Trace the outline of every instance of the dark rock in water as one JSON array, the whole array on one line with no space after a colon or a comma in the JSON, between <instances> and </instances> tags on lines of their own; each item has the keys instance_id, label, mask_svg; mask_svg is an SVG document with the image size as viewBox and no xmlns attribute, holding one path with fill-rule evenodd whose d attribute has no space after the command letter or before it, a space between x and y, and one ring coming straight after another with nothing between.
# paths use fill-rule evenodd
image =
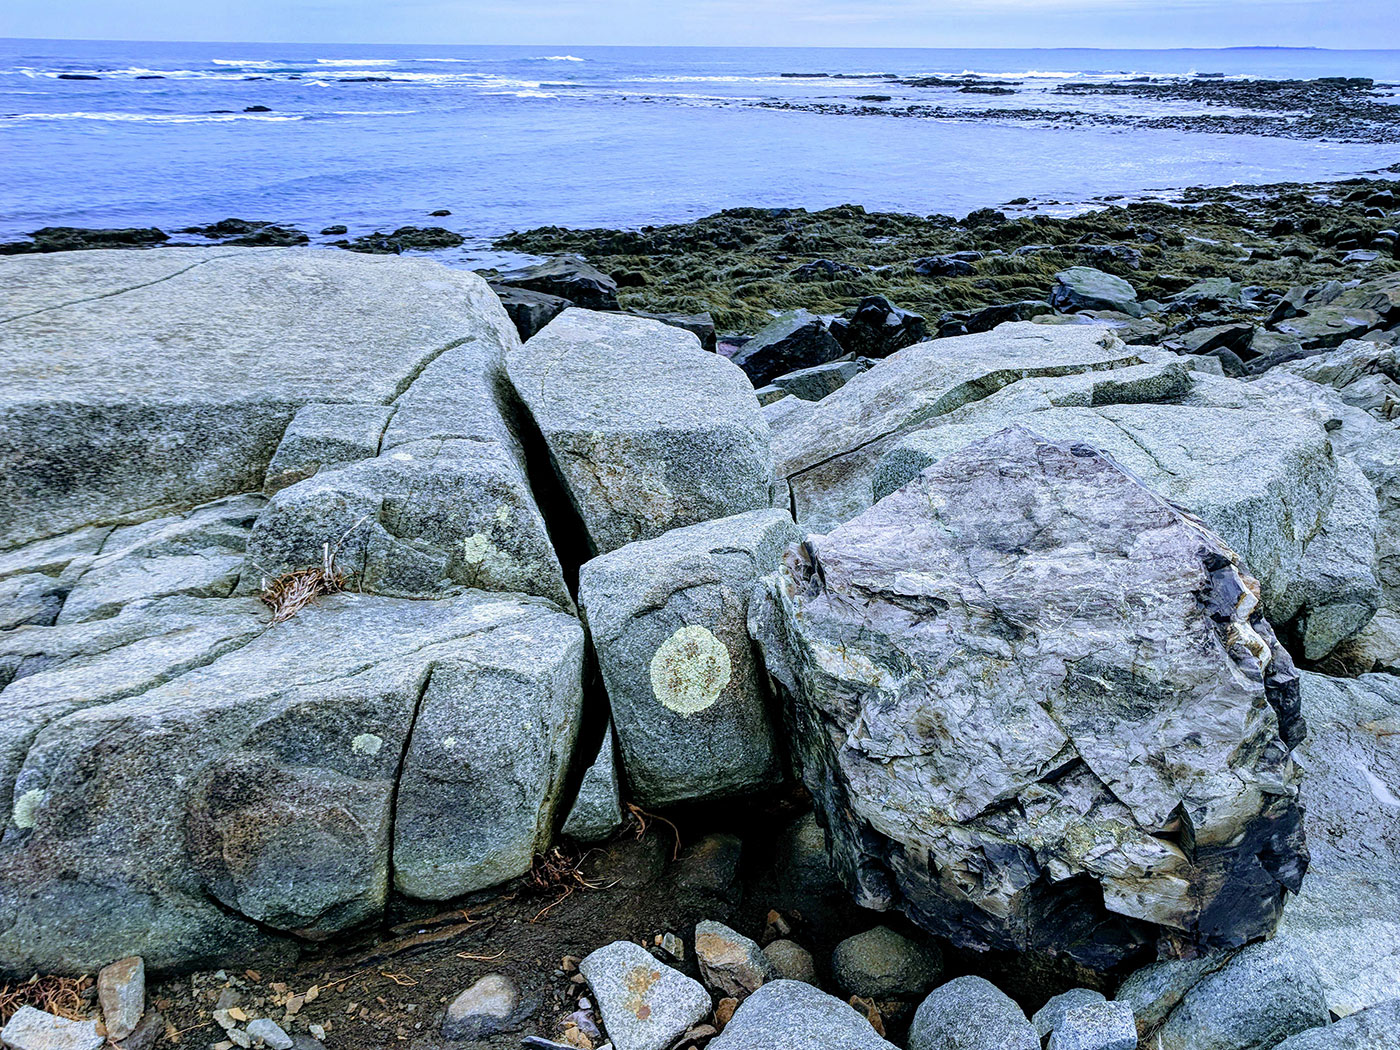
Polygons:
<instances>
[{"instance_id":1,"label":"dark rock in water","mask_svg":"<svg viewBox=\"0 0 1400 1050\"><path fill-rule=\"evenodd\" d=\"M453 213L448 209L443 208L434 210L429 213L430 217L446 217L451 215Z\"/></svg>"},{"instance_id":2,"label":"dark rock in water","mask_svg":"<svg viewBox=\"0 0 1400 1050\"><path fill-rule=\"evenodd\" d=\"M134 228L90 229L66 227L45 227L32 233L33 244L27 251L51 252L109 248L145 248L157 245L168 240L168 235L157 228ZM21 254L21 250L5 254Z\"/></svg>"},{"instance_id":3,"label":"dark rock in water","mask_svg":"<svg viewBox=\"0 0 1400 1050\"><path fill-rule=\"evenodd\" d=\"M320 231L322 236L332 236L343 235L348 232L347 226L340 224L336 224L324 228Z\"/></svg>"},{"instance_id":4,"label":"dark rock in water","mask_svg":"<svg viewBox=\"0 0 1400 1050\"><path fill-rule=\"evenodd\" d=\"M668 313L657 313L635 310L629 312L636 316L648 318L692 332L699 338L704 349L712 352L716 350L717 342L715 323L708 311L694 314Z\"/></svg>"},{"instance_id":5,"label":"dark rock in water","mask_svg":"<svg viewBox=\"0 0 1400 1050\"><path fill-rule=\"evenodd\" d=\"M955 277L971 275L975 272L972 261L952 255L926 257L915 260L911 265L913 272L923 277Z\"/></svg>"},{"instance_id":6,"label":"dark rock in water","mask_svg":"<svg viewBox=\"0 0 1400 1050\"><path fill-rule=\"evenodd\" d=\"M828 259L820 259L797 266L791 273L792 278L797 281L829 281L839 279L844 275L860 273L860 268Z\"/></svg>"},{"instance_id":7,"label":"dark rock in water","mask_svg":"<svg viewBox=\"0 0 1400 1050\"><path fill-rule=\"evenodd\" d=\"M175 232L186 234L193 234L211 238L219 238L246 235L273 225L270 221L244 220L239 218L231 217L214 223L181 228Z\"/></svg>"},{"instance_id":8,"label":"dark rock in water","mask_svg":"<svg viewBox=\"0 0 1400 1050\"><path fill-rule=\"evenodd\" d=\"M101 80L100 76L89 74L79 74L63 73L58 75L56 79L76 81L92 81Z\"/></svg>"},{"instance_id":9,"label":"dark rock in water","mask_svg":"<svg viewBox=\"0 0 1400 1050\"><path fill-rule=\"evenodd\" d=\"M224 243L229 245L246 246L295 246L309 243L310 239L308 235L301 231L291 227L273 224L269 224L253 232L232 238Z\"/></svg>"},{"instance_id":10,"label":"dark rock in water","mask_svg":"<svg viewBox=\"0 0 1400 1050\"><path fill-rule=\"evenodd\" d=\"M269 107L262 105L252 105L244 108L243 112L248 113L267 113L272 111Z\"/></svg>"},{"instance_id":11,"label":"dark rock in water","mask_svg":"<svg viewBox=\"0 0 1400 1050\"><path fill-rule=\"evenodd\" d=\"M856 96L857 101L874 102L887 102L892 101L892 96L886 95L868 95Z\"/></svg>"},{"instance_id":12,"label":"dark rock in water","mask_svg":"<svg viewBox=\"0 0 1400 1050\"><path fill-rule=\"evenodd\" d=\"M400 254L408 250L428 251L460 246L466 240L461 234L439 227L424 227L404 226L388 234L377 232L361 236L348 241L335 242L335 246L358 252L372 254Z\"/></svg>"},{"instance_id":13,"label":"dark rock in water","mask_svg":"<svg viewBox=\"0 0 1400 1050\"><path fill-rule=\"evenodd\" d=\"M560 313L571 305L568 300L552 295L504 285L493 284L492 289L496 292L522 340L527 340L542 329Z\"/></svg>"},{"instance_id":14,"label":"dark rock in water","mask_svg":"<svg viewBox=\"0 0 1400 1050\"><path fill-rule=\"evenodd\" d=\"M1046 952L1103 970L1156 950L1168 955L1245 943L1269 935L1306 868L1297 782L1288 748L1303 736L1297 673L1258 607L1259 586L1223 541L1087 444L1054 442L1014 427L949 455L852 520L793 549L750 605L750 627L783 698L795 760L829 830L833 863L860 905L881 910L897 906L922 927L965 948Z\"/></svg>"},{"instance_id":15,"label":"dark rock in water","mask_svg":"<svg viewBox=\"0 0 1400 1050\"><path fill-rule=\"evenodd\" d=\"M759 332L731 358L749 376L755 387L766 385L779 376L804 368L834 360L846 352L832 335L822 319L802 309L784 314Z\"/></svg>"},{"instance_id":16,"label":"dark rock in water","mask_svg":"<svg viewBox=\"0 0 1400 1050\"><path fill-rule=\"evenodd\" d=\"M969 228L974 228L984 226L993 226L1005 224L1008 220L1006 215L1001 211L990 208L982 208L969 213L962 221L962 225Z\"/></svg>"},{"instance_id":17,"label":"dark rock in water","mask_svg":"<svg viewBox=\"0 0 1400 1050\"><path fill-rule=\"evenodd\" d=\"M947 326L958 326L961 330L955 334L969 334L989 331L1003 323L1032 320L1036 316L1050 312L1050 305L1042 300L1026 300L1018 302L992 306L970 313L946 313L940 316L940 335Z\"/></svg>"},{"instance_id":18,"label":"dark rock in water","mask_svg":"<svg viewBox=\"0 0 1400 1050\"><path fill-rule=\"evenodd\" d=\"M611 311L618 309L617 282L577 256L564 255L552 258L542 263L501 274L494 282L562 297L585 309Z\"/></svg>"},{"instance_id":19,"label":"dark rock in water","mask_svg":"<svg viewBox=\"0 0 1400 1050\"><path fill-rule=\"evenodd\" d=\"M970 85L965 85L958 89L960 93L966 93L1001 96L1004 95L1012 95L1016 93L1014 89L992 85Z\"/></svg>"},{"instance_id":20,"label":"dark rock in water","mask_svg":"<svg viewBox=\"0 0 1400 1050\"><path fill-rule=\"evenodd\" d=\"M1049 296L1049 303L1057 309L1069 312L1085 310L1111 310L1137 317L1142 316L1142 306L1138 303L1136 290L1126 280L1090 267L1073 267L1055 275L1056 283Z\"/></svg>"},{"instance_id":21,"label":"dark rock in water","mask_svg":"<svg viewBox=\"0 0 1400 1050\"><path fill-rule=\"evenodd\" d=\"M926 320L920 315L894 306L882 296L871 296L861 301L857 307L830 324L830 333L847 353L873 358L882 358L905 347L919 342L927 337Z\"/></svg>"}]
</instances>

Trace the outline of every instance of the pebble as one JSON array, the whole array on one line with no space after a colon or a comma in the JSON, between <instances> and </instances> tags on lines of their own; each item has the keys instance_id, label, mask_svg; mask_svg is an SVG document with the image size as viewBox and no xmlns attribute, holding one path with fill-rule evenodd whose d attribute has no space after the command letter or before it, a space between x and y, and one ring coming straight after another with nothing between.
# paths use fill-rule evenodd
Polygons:
<instances>
[{"instance_id":1,"label":"pebble","mask_svg":"<svg viewBox=\"0 0 1400 1050\"><path fill-rule=\"evenodd\" d=\"M106 1042L96 1021L74 1021L59 1017L26 1005L19 1008L0 1032L0 1039L10 1050L98 1050Z\"/></svg>"},{"instance_id":2,"label":"pebble","mask_svg":"<svg viewBox=\"0 0 1400 1050\"><path fill-rule=\"evenodd\" d=\"M661 948L678 962L685 962L685 945L683 939L673 932L668 932L661 938Z\"/></svg>"},{"instance_id":3,"label":"pebble","mask_svg":"<svg viewBox=\"0 0 1400 1050\"><path fill-rule=\"evenodd\" d=\"M261 1043L272 1050L291 1050L294 1042L283 1029L271 1019L261 1018L248 1023L246 1027L247 1034L253 1041Z\"/></svg>"},{"instance_id":4,"label":"pebble","mask_svg":"<svg viewBox=\"0 0 1400 1050\"><path fill-rule=\"evenodd\" d=\"M227 1035L232 1042L244 1050L248 1050L252 1045L252 1040L248 1033L242 1029L236 1027L227 1030Z\"/></svg>"},{"instance_id":5,"label":"pebble","mask_svg":"<svg viewBox=\"0 0 1400 1050\"><path fill-rule=\"evenodd\" d=\"M480 1039L509 1030L521 1022L519 989L509 977L499 974L490 974L480 979L456 997L447 1009L442 1028L443 1037L451 1040Z\"/></svg>"},{"instance_id":6,"label":"pebble","mask_svg":"<svg viewBox=\"0 0 1400 1050\"><path fill-rule=\"evenodd\" d=\"M97 990L108 1037L114 1041L123 1040L134 1031L145 1011L145 976L143 959L133 956L111 963L98 973Z\"/></svg>"},{"instance_id":7,"label":"pebble","mask_svg":"<svg viewBox=\"0 0 1400 1050\"><path fill-rule=\"evenodd\" d=\"M777 976L781 978L800 981L815 986L819 984L813 956L803 948L791 940L780 939L772 942L762 949L764 954L769 960Z\"/></svg>"}]
</instances>

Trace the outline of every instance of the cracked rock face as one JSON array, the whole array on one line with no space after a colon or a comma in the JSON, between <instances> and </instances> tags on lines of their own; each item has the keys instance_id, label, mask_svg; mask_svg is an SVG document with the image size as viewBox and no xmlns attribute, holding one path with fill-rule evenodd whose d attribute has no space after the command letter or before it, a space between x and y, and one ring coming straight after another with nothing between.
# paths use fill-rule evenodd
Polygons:
<instances>
[{"instance_id":1,"label":"cracked rock face","mask_svg":"<svg viewBox=\"0 0 1400 1050\"><path fill-rule=\"evenodd\" d=\"M655 320L568 309L524 345L507 353L510 379L542 435L558 478L581 520L592 550L602 554L634 541L655 538L668 530L770 506L772 469L768 427L745 375L727 359L703 350L695 335Z\"/></svg>"},{"instance_id":2,"label":"cracked rock face","mask_svg":"<svg viewBox=\"0 0 1400 1050\"><path fill-rule=\"evenodd\" d=\"M575 619L536 599L475 593L434 603L345 594L324 599L270 631L255 599L163 598L118 618L5 638L17 675L0 696L0 726L14 789L0 851L0 963L6 971L85 971L133 951L157 969L256 957L288 947L276 933L316 939L371 918L383 908L392 880L402 891L430 898L457 895L521 874L549 838L582 704L582 629Z\"/></svg>"},{"instance_id":3,"label":"cracked rock face","mask_svg":"<svg viewBox=\"0 0 1400 1050\"><path fill-rule=\"evenodd\" d=\"M829 830L834 864L862 905L900 909L925 928L962 946L1056 952L1103 968L1154 949L1169 954L1243 943L1273 930L1287 889L1297 891L1306 867L1295 769L1287 745L1302 738L1297 676L1258 608L1259 586L1220 539L1086 444L1059 444L1016 427L948 456L853 521L790 551L783 569L759 586L749 624L784 695L797 759Z\"/></svg>"}]
</instances>

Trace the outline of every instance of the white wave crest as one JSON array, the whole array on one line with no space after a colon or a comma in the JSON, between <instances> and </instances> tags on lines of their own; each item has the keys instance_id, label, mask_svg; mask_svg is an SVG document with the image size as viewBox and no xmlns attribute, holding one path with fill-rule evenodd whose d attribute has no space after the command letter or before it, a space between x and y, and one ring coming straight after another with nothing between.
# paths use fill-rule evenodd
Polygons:
<instances>
[{"instance_id":1,"label":"white wave crest","mask_svg":"<svg viewBox=\"0 0 1400 1050\"><path fill-rule=\"evenodd\" d=\"M585 61L585 59L570 55L556 55L554 56L543 56L533 59L537 61L564 61L580 63Z\"/></svg>"},{"instance_id":2,"label":"white wave crest","mask_svg":"<svg viewBox=\"0 0 1400 1050\"><path fill-rule=\"evenodd\" d=\"M391 58L366 58L362 59L346 58L319 58L315 60L318 65L341 67L372 66L384 66L397 64L400 60Z\"/></svg>"}]
</instances>

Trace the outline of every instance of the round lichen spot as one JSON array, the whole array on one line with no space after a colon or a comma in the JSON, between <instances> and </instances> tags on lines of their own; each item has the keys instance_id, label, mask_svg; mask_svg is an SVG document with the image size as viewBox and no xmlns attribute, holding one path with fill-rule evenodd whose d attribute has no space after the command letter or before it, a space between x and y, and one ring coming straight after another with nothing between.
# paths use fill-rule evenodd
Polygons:
<instances>
[{"instance_id":1,"label":"round lichen spot","mask_svg":"<svg viewBox=\"0 0 1400 1050\"><path fill-rule=\"evenodd\" d=\"M30 789L19 796L15 801L13 807L13 819L15 826L21 829L29 829L34 827L36 820L36 814L45 797L45 792L41 789Z\"/></svg>"},{"instance_id":2,"label":"round lichen spot","mask_svg":"<svg viewBox=\"0 0 1400 1050\"><path fill-rule=\"evenodd\" d=\"M659 647L650 664L650 676L654 694L663 706L683 716L693 715L712 706L732 679L732 665L728 649L712 632L703 626L693 625L679 629Z\"/></svg>"},{"instance_id":3,"label":"round lichen spot","mask_svg":"<svg viewBox=\"0 0 1400 1050\"><path fill-rule=\"evenodd\" d=\"M383 739L376 735L367 733L356 736L351 743L352 750L357 753L373 756L379 752L383 745Z\"/></svg>"}]
</instances>

